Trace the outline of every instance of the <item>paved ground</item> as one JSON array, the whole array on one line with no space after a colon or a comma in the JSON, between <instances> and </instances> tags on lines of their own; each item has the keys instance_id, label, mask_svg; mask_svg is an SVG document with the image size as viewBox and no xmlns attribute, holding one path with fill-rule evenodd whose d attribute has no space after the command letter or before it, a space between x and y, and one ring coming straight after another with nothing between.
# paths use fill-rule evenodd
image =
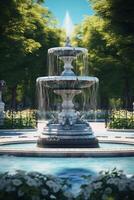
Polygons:
<instances>
[{"instance_id":1,"label":"paved ground","mask_svg":"<svg viewBox=\"0 0 134 200\"><path fill-rule=\"evenodd\" d=\"M90 122L90 124L93 130L95 135L98 136L106 135L110 136L114 135L113 136L119 135L118 136L120 135L121 136L125 135L123 136L133 136L134 138L134 131L129 131L131 132L127 131L127 133L125 130L122 132L115 131L117 132L111 131L107 131L107 129L105 127L105 123L103 122ZM17 136L34 134L36 135L37 134L36 131L38 130L34 129L16 129L4 130L6 129L2 130L1 128L0 132L0 136L15 136L19 135Z\"/></svg>"},{"instance_id":2,"label":"paved ground","mask_svg":"<svg viewBox=\"0 0 134 200\"><path fill-rule=\"evenodd\" d=\"M98 136L103 136L101 135L110 136L130 136L134 137L134 130L129 132L130 131L126 130L128 131L122 130L122 132L118 131L120 132L116 131L107 131L107 129L105 127L105 123L103 122L91 122L90 124L93 130L95 135Z\"/></svg>"},{"instance_id":3,"label":"paved ground","mask_svg":"<svg viewBox=\"0 0 134 200\"><path fill-rule=\"evenodd\" d=\"M5 130L0 129L0 137L9 136L17 136L28 135L35 134L36 135L37 130L35 129L11 129L7 130L9 129L3 129Z\"/></svg>"}]
</instances>

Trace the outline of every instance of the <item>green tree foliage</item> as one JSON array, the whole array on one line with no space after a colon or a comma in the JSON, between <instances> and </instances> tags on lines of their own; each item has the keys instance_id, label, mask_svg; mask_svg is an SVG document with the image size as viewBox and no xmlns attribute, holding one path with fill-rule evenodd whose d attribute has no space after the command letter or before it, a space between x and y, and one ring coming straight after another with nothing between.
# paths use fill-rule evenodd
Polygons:
<instances>
[{"instance_id":1,"label":"green tree foliage","mask_svg":"<svg viewBox=\"0 0 134 200\"><path fill-rule=\"evenodd\" d=\"M47 49L53 46L57 46L60 41L60 30L55 28L56 22L50 12L47 8L40 6L42 5L38 4L44 1L22 0L6 0L4 1L0 1L0 79L4 79L7 83L7 87L8 93L11 93L11 95L7 95L7 99L11 100L12 107L16 107L16 100L23 101L24 104L28 104L28 102L33 105L35 98L35 81L38 76L46 75L47 71ZM16 96L20 94L21 98ZM19 91L21 87L21 92Z\"/></svg>"},{"instance_id":2,"label":"green tree foliage","mask_svg":"<svg viewBox=\"0 0 134 200\"><path fill-rule=\"evenodd\" d=\"M134 2L130 0L124 1L126 0L112 0L98 1L92 0L94 4L93 5L94 8L99 16L105 21L105 25L104 30L107 34L105 34L106 41L110 48L114 48L116 50L114 55L120 64L120 74L119 78L122 82L122 97L124 101L126 107L129 107L133 100L134 80L133 82L134 68L134 16Z\"/></svg>"},{"instance_id":3,"label":"green tree foliage","mask_svg":"<svg viewBox=\"0 0 134 200\"><path fill-rule=\"evenodd\" d=\"M88 48L89 52L89 58L90 72L95 75L99 77L100 83L101 105L106 107L110 98L121 98L124 103L124 107L130 107L134 99L133 90L134 92L134 82L133 78L134 74L134 28L134 2L130 0L127 1L123 0L91 0L93 8L95 11L95 16L87 16L80 26L76 28L76 32L75 43L82 45Z\"/></svg>"}]
</instances>

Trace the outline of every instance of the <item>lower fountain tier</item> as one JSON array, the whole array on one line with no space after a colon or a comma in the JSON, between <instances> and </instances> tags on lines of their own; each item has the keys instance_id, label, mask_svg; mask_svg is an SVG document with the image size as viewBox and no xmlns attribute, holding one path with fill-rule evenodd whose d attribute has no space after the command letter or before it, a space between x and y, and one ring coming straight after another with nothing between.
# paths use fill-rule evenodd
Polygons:
<instances>
[{"instance_id":1,"label":"lower fountain tier","mask_svg":"<svg viewBox=\"0 0 134 200\"><path fill-rule=\"evenodd\" d=\"M37 143L39 147L56 148L95 148L99 147L98 141L94 135L93 136L93 132L91 128L88 124L84 123L77 123L71 126L69 125L62 126L64 125L56 124L48 124L43 130L38 139Z\"/></svg>"}]
</instances>

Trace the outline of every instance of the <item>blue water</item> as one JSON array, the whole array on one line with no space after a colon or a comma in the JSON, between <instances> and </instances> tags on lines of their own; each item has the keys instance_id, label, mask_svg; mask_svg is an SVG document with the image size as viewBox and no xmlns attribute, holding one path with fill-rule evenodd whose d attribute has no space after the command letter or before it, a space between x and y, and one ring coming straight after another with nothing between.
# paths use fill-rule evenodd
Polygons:
<instances>
[{"instance_id":1,"label":"blue water","mask_svg":"<svg viewBox=\"0 0 134 200\"><path fill-rule=\"evenodd\" d=\"M118 169L123 170L126 174L130 175L134 174L134 157L122 157L100 158L54 158L32 157L26 157L4 156L0 156L0 172L4 172L9 171L10 173L14 173L17 170L36 171L41 172L45 174L48 174L57 175L62 178L69 178L70 181L73 185L73 191L79 192L79 188L82 183L86 183L82 176L85 175L90 175L94 176L98 173L103 170L111 170L116 167Z\"/></svg>"},{"instance_id":2,"label":"blue water","mask_svg":"<svg viewBox=\"0 0 134 200\"><path fill-rule=\"evenodd\" d=\"M54 158L32 157L25 157L5 156L0 156L0 170L1 172L8 171L13 172L16 170L36 171L53 174L61 176L74 176L84 174L90 174L94 175L100 171L103 170L111 169L115 168L123 170L125 173L130 174L134 174L134 167L133 169L134 161L134 157L121 157L99 158ZM21 149L33 149L37 148L36 143L24 143L20 144L16 144L0 145L0 148ZM100 143L100 148L116 149L119 148L121 149L125 147L126 148L134 148L134 145L126 144L120 144L104 143Z\"/></svg>"},{"instance_id":3,"label":"blue water","mask_svg":"<svg viewBox=\"0 0 134 200\"><path fill-rule=\"evenodd\" d=\"M130 174L134 174L134 166L133 168L134 162L134 157L121 157L101 158L53 158L33 157L25 157L5 156L0 156L0 171L3 172L7 171L12 172L19 169L19 170L34 171L40 171L38 172L53 174L63 176L77 175L86 174L91 174L93 175L97 173L102 170L112 169L116 167L118 169L124 170L125 173Z\"/></svg>"}]
</instances>

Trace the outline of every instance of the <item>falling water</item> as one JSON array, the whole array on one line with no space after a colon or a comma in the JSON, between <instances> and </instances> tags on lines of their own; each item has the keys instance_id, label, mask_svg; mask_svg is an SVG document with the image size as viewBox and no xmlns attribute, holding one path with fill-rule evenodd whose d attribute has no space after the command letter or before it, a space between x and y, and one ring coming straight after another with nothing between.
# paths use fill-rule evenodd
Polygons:
<instances>
[{"instance_id":1,"label":"falling water","mask_svg":"<svg viewBox=\"0 0 134 200\"><path fill-rule=\"evenodd\" d=\"M48 75L51 76L57 76L61 75L61 74L63 70L63 66L64 64L63 61L59 58L64 55L66 50L66 47L59 48L61 49L59 50L58 51L59 47L57 47L48 52ZM74 71L75 71L77 76L78 75L84 76L89 74L88 71L88 52L86 50L81 51L77 56L76 54L77 48L73 47L74 52L74 56L75 58L73 62ZM58 52L56 53L55 54L55 49ZM58 55L58 53L60 50L60 55Z\"/></svg>"},{"instance_id":2,"label":"falling water","mask_svg":"<svg viewBox=\"0 0 134 200\"><path fill-rule=\"evenodd\" d=\"M74 72L76 77L76 82L75 82L74 80L74 84L73 86L70 80L71 88L72 89L76 89L76 83L77 82L79 85L77 77L82 76L84 77L89 75L88 68L88 53L87 49L83 48L75 47L70 47L67 46L63 47L58 47L52 48L48 50L48 76L52 76L56 78L56 76L61 76L62 73L64 69L64 64L61 58L63 56L68 57L73 55L74 59L72 63ZM47 82L44 82L40 80L38 81L37 82L37 86L38 104L40 112L39 113L39 117L45 119L50 117L51 118L62 109L62 98L58 95L54 93L54 89L50 88L47 84ZM76 110L82 113L86 111L92 110L96 111L97 101L98 81L93 80L93 83L86 88L83 88L81 94L77 95L74 99L74 103L75 107ZM64 21L63 26L66 32L66 37L70 38L72 34L74 27L70 16L68 11L67 10ZM56 79L56 82L57 88L61 89L60 86L61 85L58 79ZM64 88L62 85L62 90L67 88Z\"/></svg>"},{"instance_id":3,"label":"falling water","mask_svg":"<svg viewBox=\"0 0 134 200\"><path fill-rule=\"evenodd\" d=\"M55 118L56 120L56 117L61 110L62 106L62 99L59 95L55 94L53 89L49 88L47 85L47 83L43 83L42 81L37 81L37 88L38 100L39 114L39 118L42 119L47 119L47 120ZM80 112L81 115L91 112L93 112L95 113L97 105L98 84L98 83L96 80L93 85L87 88L83 88L81 94L75 96L74 101L73 99L74 105L76 110ZM57 88L59 87L60 90L60 84L57 79ZM75 89L75 82L74 81L74 86L72 85L71 84L71 89Z\"/></svg>"}]
</instances>

